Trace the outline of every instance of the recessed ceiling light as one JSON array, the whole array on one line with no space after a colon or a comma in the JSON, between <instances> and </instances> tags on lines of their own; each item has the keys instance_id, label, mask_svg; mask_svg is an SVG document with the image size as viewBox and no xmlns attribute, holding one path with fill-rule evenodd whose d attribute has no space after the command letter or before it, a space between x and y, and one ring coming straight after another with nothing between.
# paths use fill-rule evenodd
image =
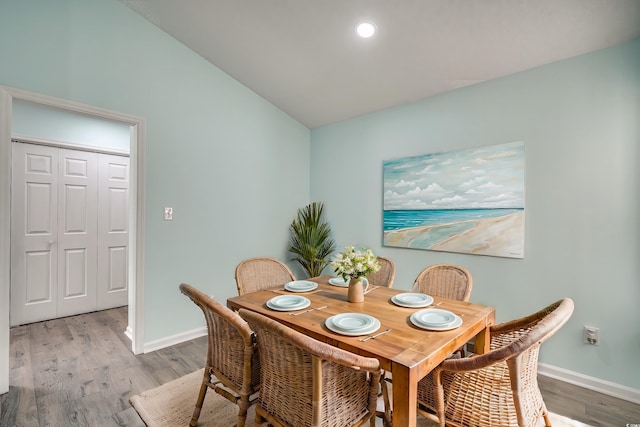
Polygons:
<instances>
[{"instance_id":1,"label":"recessed ceiling light","mask_svg":"<svg viewBox=\"0 0 640 427\"><path fill-rule=\"evenodd\" d=\"M359 36L363 37L364 38L368 38L373 36L376 30L375 26L372 23L368 22L364 22L357 25L356 30Z\"/></svg>"}]
</instances>

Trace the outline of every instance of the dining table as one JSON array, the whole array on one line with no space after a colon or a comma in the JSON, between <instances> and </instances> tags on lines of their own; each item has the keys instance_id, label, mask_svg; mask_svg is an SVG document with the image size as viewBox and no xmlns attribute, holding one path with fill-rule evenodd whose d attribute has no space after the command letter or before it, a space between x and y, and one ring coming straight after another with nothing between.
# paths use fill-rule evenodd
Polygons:
<instances>
[{"instance_id":1,"label":"dining table","mask_svg":"<svg viewBox=\"0 0 640 427\"><path fill-rule=\"evenodd\" d=\"M363 356L378 358L382 369L391 373L393 384L393 426L416 427L417 387L419 380L426 376L430 371L467 342L474 340L474 353L488 352L490 343L489 328L495 321L495 308L479 304L433 296L429 305L420 307L405 307L395 303L402 296L406 295L408 291L369 284L363 302L355 303L348 301L346 284L340 285L333 276L325 275L305 280L315 284L311 290L304 292L292 292L283 286L258 291L227 299L227 307L236 311L242 308L260 313L315 339ZM328 318L345 313L359 313L371 316L379 321L379 329L362 335L347 335L335 332L327 326ZM445 330L431 330L416 326L411 319L412 314L430 307L445 310L456 315L461 325ZM267 303L278 295L294 295L307 297L308 305L302 309L281 311Z\"/></svg>"}]
</instances>

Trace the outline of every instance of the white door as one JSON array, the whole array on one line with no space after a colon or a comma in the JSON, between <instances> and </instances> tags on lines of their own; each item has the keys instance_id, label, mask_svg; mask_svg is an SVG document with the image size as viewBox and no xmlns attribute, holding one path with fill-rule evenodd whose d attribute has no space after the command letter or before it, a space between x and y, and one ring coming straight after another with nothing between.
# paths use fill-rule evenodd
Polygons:
<instances>
[{"instance_id":1,"label":"white door","mask_svg":"<svg viewBox=\"0 0 640 427\"><path fill-rule=\"evenodd\" d=\"M58 317L62 317L96 310L97 254L97 225L98 221L97 196L97 153L62 149L58 149L59 168L58 191Z\"/></svg>"},{"instance_id":2,"label":"white door","mask_svg":"<svg viewBox=\"0 0 640 427\"><path fill-rule=\"evenodd\" d=\"M128 303L127 269L128 261L128 195L129 159L125 157L14 142L12 165L11 311L9 320L12 326L125 305Z\"/></svg>"},{"instance_id":3,"label":"white door","mask_svg":"<svg viewBox=\"0 0 640 427\"><path fill-rule=\"evenodd\" d=\"M11 229L11 301L10 322L11 326L53 318L57 316L57 222L58 160L56 148L14 143L12 162Z\"/></svg>"},{"instance_id":4,"label":"white door","mask_svg":"<svg viewBox=\"0 0 640 427\"><path fill-rule=\"evenodd\" d=\"M129 157L101 154L98 156L99 168L98 209L101 213L98 223L98 270L97 293L97 308L100 310L114 307L128 305L128 216L129 180Z\"/></svg>"}]
</instances>

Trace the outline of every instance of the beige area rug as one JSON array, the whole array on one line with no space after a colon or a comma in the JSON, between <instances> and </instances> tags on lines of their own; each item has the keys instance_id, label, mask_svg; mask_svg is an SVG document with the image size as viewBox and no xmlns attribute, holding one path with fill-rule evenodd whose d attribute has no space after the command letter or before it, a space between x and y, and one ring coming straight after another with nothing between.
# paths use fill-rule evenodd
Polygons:
<instances>
[{"instance_id":1,"label":"beige area rug","mask_svg":"<svg viewBox=\"0 0 640 427\"><path fill-rule=\"evenodd\" d=\"M130 398L131 403L147 426L152 427L181 427L188 426L194 409L203 374L203 369L192 373ZM206 395L203 408L197 426L210 426L229 427L236 426L237 420L237 407L227 400L210 389ZM551 413L551 420L554 427L590 427L585 424ZM254 405L248 412L246 427L253 427L255 416ZM435 427L435 424L418 416L418 427ZM377 425L383 426L381 420L377 419Z\"/></svg>"}]
</instances>

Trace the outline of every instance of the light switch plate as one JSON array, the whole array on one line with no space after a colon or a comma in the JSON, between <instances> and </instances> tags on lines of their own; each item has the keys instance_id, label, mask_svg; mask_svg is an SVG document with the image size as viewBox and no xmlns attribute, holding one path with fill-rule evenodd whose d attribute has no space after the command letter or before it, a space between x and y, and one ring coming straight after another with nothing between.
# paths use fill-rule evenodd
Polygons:
<instances>
[{"instance_id":1,"label":"light switch plate","mask_svg":"<svg viewBox=\"0 0 640 427\"><path fill-rule=\"evenodd\" d=\"M169 221L171 221L173 218L173 208L171 207L165 207L164 210L164 220Z\"/></svg>"}]
</instances>

